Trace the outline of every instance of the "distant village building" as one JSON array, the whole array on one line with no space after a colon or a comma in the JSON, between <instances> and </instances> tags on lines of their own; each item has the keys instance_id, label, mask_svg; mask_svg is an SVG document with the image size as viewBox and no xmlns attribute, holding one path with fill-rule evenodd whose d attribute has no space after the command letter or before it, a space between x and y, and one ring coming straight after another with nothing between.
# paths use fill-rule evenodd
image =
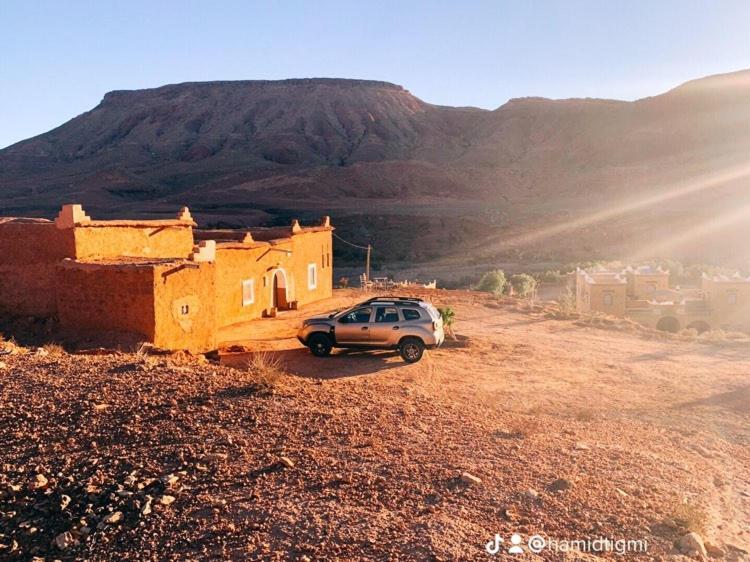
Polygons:
<instances>
[{"instance_id":1,"label":"distant village building","mask_svg":"<svg viewBox=\"0 0 750 562\"><path fill-rule=\"evenodd\" d=\"M249 230L199 230L186 207L173 220L92 220L79 205L65 205L54 222L42 219L0 218L0 314L58 318L61 330L71 333L101 331L132 334L161 348L199 352L217 348L219 328L296 308L332 295L332 227L327 216L319 225L302 227L296 219L289 227L261 228Z\"/></svg>"},{"instance_id":2,"label":"distant village building","mask_svg":"<svg viewBox=\"0 0 750 562\"><path fill-rule=\"evenodd\" d=\"M598 312L620 317L626 317L650 327L665 331L674 332L687 328L694 329L700 333L709 330L721 329L750 331L750 278L704 275L699 288L670 288L669 283L669 272L660 268L644 266L635 268L630 267L620 271L610 271L599 269L588 271L581 269L576 270L576 304L578 312Z\"/></svg>"}]
</instances>

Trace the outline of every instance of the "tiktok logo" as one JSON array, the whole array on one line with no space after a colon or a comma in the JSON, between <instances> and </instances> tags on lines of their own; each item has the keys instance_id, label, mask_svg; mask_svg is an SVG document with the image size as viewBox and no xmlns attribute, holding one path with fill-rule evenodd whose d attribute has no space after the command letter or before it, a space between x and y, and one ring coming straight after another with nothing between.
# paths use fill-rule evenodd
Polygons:
<instances>
[{"instance_id":1,"label":"tiktok logo","mask_svg":"<svg viewBox=\"0 0 750 562\"><path fill-rule=\"evenodd\" d=\"M494 540L487 543L485 547L487 551L490 555L495 555L499 553L501 549L501 544L503 544L504 540L499 534L495 534Z\"/></svg>"},{"instance_id":2,"label":"tiktok logo","mask_svg":"<svg viewBox=\"0 0 750 562\"><path fill-rule=\"evenodd\" d=\"M485 546L487 552L491 555L496 555L501 551L504 540L499 534L495 534L494 539L488 542ZM522 542L522 537L519 535L514 533L511 537L510 542L512 546L506 551L510 554L523 554L523 549L520 545Z\"/></svg>"}]
</instances>

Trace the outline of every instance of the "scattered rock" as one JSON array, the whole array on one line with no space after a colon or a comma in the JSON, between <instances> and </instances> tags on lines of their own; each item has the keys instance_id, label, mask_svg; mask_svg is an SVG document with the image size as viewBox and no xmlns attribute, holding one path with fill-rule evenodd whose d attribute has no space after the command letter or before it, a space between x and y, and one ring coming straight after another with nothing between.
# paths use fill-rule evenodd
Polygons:
<instances>
[{"instance_id":1,"label":"scattered rock","mask_svg":"<svg viewBox=\"0 0 750 562\"><path fill-rule=\"evenodd\" d=\"M677 546L681 553L691 556L697 557L700 556L707 556L707 551L701 536L697 533L691 531L679 539Z\"/></svg>"},{"instance_id":2,"label":"scattered rock","mask_svg":"<svg viewBox=\"0 0 750 562\"><path fill-rule=\"evenodd\" d=\"M708 542L704 544L707 554L712 558L724 558L726 554L724 550L718 546Z\"/></svg>"},{"instance_id":3,"label":"scattered rock","mask_svg":"<svg viewBox=\"0 0 750 562\"><path fill-rule=\"evenodd\" d=\"M65 510L68 506L70 504L71 500L70 496L63 494L61 497L60 504L60 508L61 510Z\"/></svg>"},{"instance_id":4,"label":"scattered rock","mask_svg":"<svg viewBox=\"0 0 750 562\"><path fill-rule=\"evenodd\" d=\"M530 499L537 499L539 498L539 494L536 490L532 489L528 489L525 493L525 496Z\"/></svg>"},{"instance_id":5,"label":"scattered rock","mask_svg":"<svg viewBox=\"0 0 750 562\"><path fill-rule=\"evenodd\" d=\"M476 485L481 484L482 481L479 477L475 476L468 472L463 472L460 478L461 482L467 485Z\"/></svg>"},{"instance_id":6,"label":"scattered rock","mask_svg":"<svg viewBox=\"0 0 750 562\"><path fill-rule=\"evenodd\" d=\"M147 516L151 514L152 510L152 497L150 496L146 496L146 498L145 502L140 511L141 516Z\"/></svg>"},{"instance_id":7,"label":"scattered rock","mask_svg":"<svg viewBox=\"0 0 750 562\"><path fill-rule=\"evenodd\" d=\"M162 495L159 499L159 503L162 505L167 506L172 504L176 499L174 496L166 495Z\"/></svg>"},{"instance_id":8,"label":"scattered rock","mask_svg":"<svg viewBox=\"0 0 750 562\"><path fill-rule=\"evenodd\" d=\"M0 361L0 370L3 370L7 368L7 363Z\"/></svg>"},{"instance_id":9,"label":"scattered rock","mask_svg":"<svg viewBox=\"0 0 750 562\"><path fill-rule=\"evenodd\" d=\"M281 457L280 457L279 461L281 465L287 468L293 468L296 464L290 459L287 457L283 456Z\"/></svg>"},{"instance_id":10,"label":"scattered rock","mask_svg":"<svg viewBox=\"0 0 750 562\"><path fill-rule=\"evenodd\" d=\"M548 487L548 491L549 490L554 492L567 490L571 488L573 484L570 480L563 478L559 478L551 483Z\"/></svg>"},{"instance_id":11,"label":"scattered rock","mask_svg":"<svg viewBox=\"0 0 750 562\"><path fill-rule=\"evenodd\" d=\"M584 442L578 441L580 442L576 442L575 446L575 450L583 451L586 450L590 450L590 449L589 445Z\"/></svg>"},{"instance_id":12,"label":"scattered rock","mask_svg":"<svg viewBox=\"0 0 750 562\"><path fill-rule=\"evenodd\" d=\"M48 483L48 479L42 474L36 474L34 478L29 482L29 488L32 492L46 487Z\"/></svg>"},{"instance_id":13,"label":"scattered rock","mask_svg":"<svg viewBox=\"0 0 750 562\"><path fill-rule=\"evenodd\" d=\"M619 488L615 488L616 493L622 497L628 497L628 493L623 490Z\"/></svg>"},{"instance_id":14,"label":"scattered rock","mask_svg":"<svg viewBox=\"0 0 750 562\"><path fill-rule=\"evenodd\" d=\"M37 348L35 351L35 355L39 357L45 357L49 355L49 353L46 349L42 348Z\"/></svg>"},{"instance_id":15,"label":"scattered rock","mask_svg":"<svg viewBox=\"0 0 750 562\"><path fill-rule=\"evenodd\" d=\"M174 487L177 483L179 481L179 477L173 474L169 474L162 477L161 480L164 485L168 487Z\"/></svg>"},{"instance_id":16,"label":"scattered rock","mask_svg":"<svg viewBox=\"0 0 750 562\"><path fill-rule=\"evenodd\" d=\"M66 531L57 535L54 540L55 546L61 550L65 550L69 548L75 544L75 539L71 533Z\"/></svg>"},{"instance_id":17,"label":"scattered rock","mask_svg":"<svg viewBox=\"0 0 750 562\"><path fill-rule=\"evenodd\" d=\"M123 518L123 513L120 511L116 511L111 513L104 518L103 521L106 524L116 524L120 522Z\"/></svg>"}]
</instances>

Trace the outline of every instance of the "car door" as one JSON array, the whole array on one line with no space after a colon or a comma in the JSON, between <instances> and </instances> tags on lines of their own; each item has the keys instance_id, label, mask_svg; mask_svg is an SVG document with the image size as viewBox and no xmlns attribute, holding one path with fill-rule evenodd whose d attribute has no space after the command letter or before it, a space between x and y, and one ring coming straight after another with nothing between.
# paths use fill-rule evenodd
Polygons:
<instances>
[{"instance_id":1,"label":"car door","mask_svg":"<svg viewBox=\"0 0 750 562\"><path fill-rule=\"evenodd\" d=\"M370 321L373 314L373 307L368 306L357 308L343 315L338 321L335 328L335 335L337 344L344 345L368 345L370 342Z\"/></svg>"},{"instance_id":2,"label":"car door","mask_svg":"<svg viewBox=\"0 0 750 562\"><path fill-rule=\"evenodd\" d=\"M370 334L370 340L373 345L388 345L398 343L401 322L398 308L394 306L383 305L376 307L375 315L371 323Z\"/></svg>"}]
</instances>

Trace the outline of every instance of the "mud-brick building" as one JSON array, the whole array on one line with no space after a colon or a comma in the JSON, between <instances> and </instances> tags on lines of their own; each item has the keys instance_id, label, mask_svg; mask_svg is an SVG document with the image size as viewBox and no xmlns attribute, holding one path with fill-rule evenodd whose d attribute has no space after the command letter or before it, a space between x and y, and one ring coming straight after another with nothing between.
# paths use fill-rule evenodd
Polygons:
<instances>
[{"instance_id":1,"label":"mud-brick building","mask_svg":"<svg viewBox=\"0 0 750 562\"><path fill-rule=\"evenodd\" d=\"M588 271L580 269L576 270L576 302L577 310L584 313L597 312L631 319L650 327L669 332L677 332L683 329L693 329L700 333L718 329L750 332L750 279L737 274L733 276L702 276L701 287L685 288L669 287L669 272L660 268L644 266L620 271L610 271L599 269Z\"/></svg>"},{"instance_id":2,"label":"mud-brick building","mask_svg":"<svg viewBox=\"0 0 750 562\"><path fill-rule=\"evenodd\" d=\"M327 216L316 226L302 226L295 220L290 227L262 228L244 231L226 230L199 230L186 207L172 220L92 220L79 205L65 205L55 220L19 218L0 218L0 315L58 318L61 331L72 335L102 332L134 336L165 349L186 349L197 353L217 348L222 327L272 315L332 296L332 227Z\"/></svg>"}]
</instances>

